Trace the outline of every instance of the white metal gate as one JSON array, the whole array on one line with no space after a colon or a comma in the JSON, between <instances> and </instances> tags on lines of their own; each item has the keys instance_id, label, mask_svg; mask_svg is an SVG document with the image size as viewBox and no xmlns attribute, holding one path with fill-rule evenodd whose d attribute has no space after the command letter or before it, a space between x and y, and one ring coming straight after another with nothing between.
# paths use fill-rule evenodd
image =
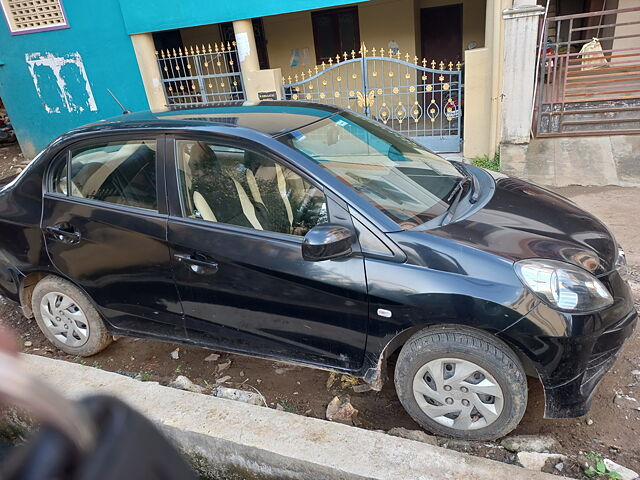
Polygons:
<instances>
[{"instance_id":1,"label":"white metal gate","mask_svg":"<svg viewBox=\"0 0 640 480\"><path fill-rule=\"evenodd\" d=\"M403 58L399 52L372 49L369 53L364 45L359 52L345 53L309 70L283 80L282 92L284 99L331 104L362 113L410 137L434 151L441 152L461 152L462 100L463 87L461 65L437 63L433 59L429 64L425 58L419 63L416 56L411 63L408 53Z\"/></svg>"}]
</instances>

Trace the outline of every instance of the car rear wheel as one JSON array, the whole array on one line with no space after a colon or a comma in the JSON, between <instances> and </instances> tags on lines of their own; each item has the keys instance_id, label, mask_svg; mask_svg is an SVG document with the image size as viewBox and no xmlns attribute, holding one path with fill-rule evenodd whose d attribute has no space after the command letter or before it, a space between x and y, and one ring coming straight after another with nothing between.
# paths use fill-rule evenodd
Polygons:
<instances>
[{"instance_id":1,"label":"car rear wheel","mask_svg":"<svg viewBox=\"0 0 640 480\"><path fill-rule=\"evenodd\" d=\"M47 276L37 284L32 295L32 306L37 324L48 340L61 350L68 354L82 356L92 356L105 348L112 342L112 337L108 332L100 315L86 295L71 283L55 276Z\"/></svg>"},{"instance_id":2,"label":"car rear wheel","mask_svg":"<svg viewBox=\"0 0 640 480\"><path fill-rule=\"evenodd\" d=\"M439 435L474 440L491 440L505 435L515 428L523 417L527 403L527 384L525 372L518 358L510 348L492 335L479 331L462 328L440 327L426 329L413 336L404 346L398 358L395 371L395 385L399 399L411 417L425 429Z\"/></svg>"}]
</instances>

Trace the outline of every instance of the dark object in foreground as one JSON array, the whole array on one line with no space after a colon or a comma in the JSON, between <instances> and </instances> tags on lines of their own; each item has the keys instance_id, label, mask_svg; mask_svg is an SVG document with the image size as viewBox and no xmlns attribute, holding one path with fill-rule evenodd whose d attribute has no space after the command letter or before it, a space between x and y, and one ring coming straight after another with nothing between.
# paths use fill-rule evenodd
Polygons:
<instances>
[{"instance_id":1,"label":"dark object in foreground","mask_svg":"<svg viewBox=\"0 0 640 480\"><path fill-rule=\"evenodd\" d=\"M562 197L536 185L458 162L449 162L377 122L331 106L292 102L266 102L157 113L135 113L79 128L56 139L16 179L0 188L0 293L17 302L54 345L71 355L90 356L109 346L113 335L156 338L333 370L361 378L375 391L385 382L387 359L396 352L395 387L402 405L421 426L437 434L470 439L493 439L511 432L522 418L527 404L527 376L539 379L544 388L546 418L579 416L587 413L596 387L636 325L637 317L627 282L624 252L602 222Z\"/></svg>"},{"instance_id":2,"label":"dark object in foreground","mask_svg":"<svg viewBox=\"0 0 640 480\"><path fill-rule=\"evenodd\" d=\"M78 408L84 408L96 425L97 436L94 447L86 452L79 452L76 446L58 429L44 425L32 440L26 444L15 448L4 465L0 465L0 477L4 480L34 480L53 479L76 480L184 480L197 479L196 475L178 452L147 418L113 397L97 396L87 398L79 402Z\"/></svg>"}]
</instances>

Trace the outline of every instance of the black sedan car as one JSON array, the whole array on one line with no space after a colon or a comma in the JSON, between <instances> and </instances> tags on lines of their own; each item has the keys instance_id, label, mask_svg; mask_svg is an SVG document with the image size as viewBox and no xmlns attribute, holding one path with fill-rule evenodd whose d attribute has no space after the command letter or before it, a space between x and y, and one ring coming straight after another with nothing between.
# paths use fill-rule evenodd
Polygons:
<instances>
[{"instance_id":1,"label":"black sedan car","mask_svg":"<svg viewBox=\"0 0 640 480\"><path fill-rule=\"evenodd\" d=\"M446 161L388 128L353 113L330 107L304 103L266 102L194 110L130 114L77 129L57 138L17 177L0 188L0 293L20 303L26 317L34 317L45 336L65 353L86 356L102 351L116 334L175 341L353 374L378 391L386 378L388 358L395 356L395 388L405 409L423 428L439 434L472 439L492 439L510 432L522 418L527 404L527 376L538 378L544 386L547 418L568 417L586 414L596 386L635 327L637 317L625 276L624 254L603 223L564 198L532 184L464 164Z\"/></svg>"}]
</instances>

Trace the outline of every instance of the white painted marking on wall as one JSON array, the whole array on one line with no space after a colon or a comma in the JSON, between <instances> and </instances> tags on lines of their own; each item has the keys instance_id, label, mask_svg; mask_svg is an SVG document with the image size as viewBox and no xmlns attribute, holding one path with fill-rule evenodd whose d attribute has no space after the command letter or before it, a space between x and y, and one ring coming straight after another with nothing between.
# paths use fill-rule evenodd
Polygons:
<instances>
[{"instance_id":1,"label":"white painted marking on wall","mask_svg":"<svg viewBox=\"0 0 640 480\"><path fill-rule=\"evenodd\" d=\"M245 58L250 55L250 48L249 43L248 36L246 32L241 32L235 35L238 56L241 63Z\"/></svg>"},{"instance_id":2,"label":"white painted marking on wall","mask_svg":"<svg viewBox=\"0 0 640 480\"><path fill-rule=\"evenodd\" d=\"M42 101L45 109L48 113L60 113L60 107L50 107L43 95L42 90L36 71L36 67L49 67L56 82L57 89L63 104L68 112L83 112L87 107L91 111L97 111L97 107L81 56L78 52L73 52L60 57L55 56L51 53L42 53L36 52L25 54L25 58L37 92L39 97ZM66 65L73 65L77 68L78 72L84 81L84 85L80 85L85 89L87 95L86 104L79 105L74 102L65 80L61 74L61 69Z\"/></svg>"}]
</instances>

